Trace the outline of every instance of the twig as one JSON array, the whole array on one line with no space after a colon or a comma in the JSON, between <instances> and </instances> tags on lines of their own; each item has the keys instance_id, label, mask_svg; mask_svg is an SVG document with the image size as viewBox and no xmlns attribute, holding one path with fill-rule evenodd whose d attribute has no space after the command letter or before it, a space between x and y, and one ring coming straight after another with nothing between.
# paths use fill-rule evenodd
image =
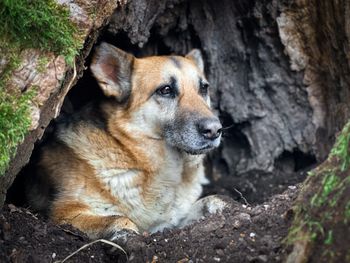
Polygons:
<instances>
[{"instance_id":1,"label":"twig","mask_svg":"<svg viewBox=\"0 0 350 263\"><path fill-rule=\"evenodd\" d=\"M120 250L127 256L127 254L125 250L120 246L110 241L103 239L99 239L94 241L93 241L81 247L77 250L65 258L61 261L57 261L54 263L63 263L81 251L90 246L96 243L101 242L112 246ZM128 261L128 256L127 259Z\"/></svg>"},{"instance_id":2,"label":"twig","mask_svg":"<svg viewBox=\"0 0 350 263\"><path fill-rule=\"evenodd\" d=\"M235 192L237 192L240 196L240 198L244 201L245 205L250 206L250 205L246 199L240 191L235 188L233 188Z\"/></svg>"},{"instance_id":3,"label":"twig","mask_svg":"<svg viewBox=\"0 0 350 263\"><path fill-rule=\"evenodd\" d=\"M222 130L226 130L231 128L235 126L235 124L234 124L221 128Z\"/></svg>"},{"instance_id":4,"label":"twig","mask_svg":"<svg viewBox=\"0 0 350 263\"><path fill-rule=\"evenodd\" d=\"M59 113L64 101L64 99L66 96L68 92L71 88L75 80L77 75L76 64L75 60L74 59L73 66L73 75L71 79L67 85L66 86L62 93L62 100L57 103L54 116L55 119L59 114Z\"/></svg>"},{"instance_id":5,"label":"twig","mask_svg":"<svg viewBox=\"0 0 350 263\"><path fill-rule=\"evenodd\" d=\"M26 209L25 213L31 215L34 219L38 220L38 217L29 210L32 208L29 207L24 208Z\"/></svg>"}]
</instances>

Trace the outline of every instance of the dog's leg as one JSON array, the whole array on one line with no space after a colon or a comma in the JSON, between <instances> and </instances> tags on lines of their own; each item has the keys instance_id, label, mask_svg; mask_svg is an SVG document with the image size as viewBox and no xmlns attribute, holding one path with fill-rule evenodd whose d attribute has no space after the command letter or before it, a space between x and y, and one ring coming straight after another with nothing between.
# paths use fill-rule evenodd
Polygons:
<instances>
[{"instance_id":1,"label":"dog's leg","mask_svg":"<svg viewBox=\"0 0 350 263\"><path fill-rule=\"evenodd\" d=\"M111 240L117 240L122 242L126 242L126 237L130 234L135 234L139 233L138 227L128 218L123 216L114 215L108 216L103 216L95 214L90 210L83 204L78 202L73 202L69 203L65 202L64 204L57 204L53 207L52 212L52 217L57 223L62 224L70 224L84 232L92 239L103 238Z\"/></svg>"},{"instance_id":2,"label":"dog's leg","mask_svg":"<svg viewBox=\"0 0 350 263\"><path fill-rule=\"evenodd\" d=\"M181 222L180 227L183 227L201 219L211 214L221 213L223 210L227 205L227 203L218 196L216 195L212 195L200 199L193 204L187 217Z\"/></svg>"}]
</instances>

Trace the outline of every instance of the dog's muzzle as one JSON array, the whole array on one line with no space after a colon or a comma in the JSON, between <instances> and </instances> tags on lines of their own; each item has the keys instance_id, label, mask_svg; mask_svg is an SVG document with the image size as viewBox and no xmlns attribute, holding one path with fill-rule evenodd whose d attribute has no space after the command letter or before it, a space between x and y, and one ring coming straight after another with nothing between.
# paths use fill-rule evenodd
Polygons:
<instances>
[{"instance_id":1,"label":"dog's muzzle","mask_svg":"<svg viewBox=\"0 0 350 263\"><path fill-rule=\"evenodd\" d=\"M167 125L165 131L165 138L168 143L173 146L190 154L202 154L207 152L214 148L219 147L222 131L222 125L217 117L196 118L196 115L188 115L183 118L180 118L175 122Z\"/></svg>"}]
</instances>

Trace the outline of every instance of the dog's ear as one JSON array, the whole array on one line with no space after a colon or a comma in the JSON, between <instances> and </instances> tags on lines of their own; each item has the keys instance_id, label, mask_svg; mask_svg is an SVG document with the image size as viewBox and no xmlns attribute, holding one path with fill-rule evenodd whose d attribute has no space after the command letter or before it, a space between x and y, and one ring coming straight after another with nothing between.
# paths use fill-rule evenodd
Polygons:
<instances>
[{"instance_id":1,"label":"dog's ear","mask_svg":"<svg viewBox=\"0 0 350 263\"><path fill-rule=\"evenodd\" d=\"M192 60L197 66L201 71L202 72L204 72L204 64L202 55L200 50L198 49L193 49L185 56L186 58Z\"/></svg>"},{"instance_id":2,"label":"dog's ear","mask_svg":"<svg viewBox=\"0 0 350 263\"><path fill-rule=\"evenodd\" d=\"M114 97L119 102L123 102L129 98L131 91L131 79L134 56L123 51L109 44L102 42L96 49L93 57L92 62L90 67L93 74L97 80L101 88L106 96L110 97Z\"/></svg>"}]
</instances>

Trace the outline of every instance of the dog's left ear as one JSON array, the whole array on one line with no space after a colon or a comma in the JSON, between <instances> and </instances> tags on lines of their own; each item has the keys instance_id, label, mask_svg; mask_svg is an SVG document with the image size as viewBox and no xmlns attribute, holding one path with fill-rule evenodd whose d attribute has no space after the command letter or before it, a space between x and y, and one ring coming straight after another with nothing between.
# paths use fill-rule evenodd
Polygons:
<instances>
[{"instance_id":1,"label":"dog's left ear","mask_svg":"<svg viewBox=\"0 0 350 263\"><path fill-rule=\"evenodd\" d=\"M200 70L202 72L204 72L204 64L202 55L200 50L198 49L193 49L185 56L186 58L192 60Z\"/></svg>"},{"instance_id":2,"label":"dog's left ear","mask_svg":"<svg viewBox=\"0 0 350 263\"><path fill-rule=\"evenodd\" d=\"M121 103L125 101L129 98L131 91L131 79L133 63L135 57L130 54L123 51L109 44L105 43L101 43L96 49L93 57L92 62L90 67L93 74L97 80L99 85L103 91L106 96L110 97L114 97L117 101Z\"/></svg>"}]
</instances>

